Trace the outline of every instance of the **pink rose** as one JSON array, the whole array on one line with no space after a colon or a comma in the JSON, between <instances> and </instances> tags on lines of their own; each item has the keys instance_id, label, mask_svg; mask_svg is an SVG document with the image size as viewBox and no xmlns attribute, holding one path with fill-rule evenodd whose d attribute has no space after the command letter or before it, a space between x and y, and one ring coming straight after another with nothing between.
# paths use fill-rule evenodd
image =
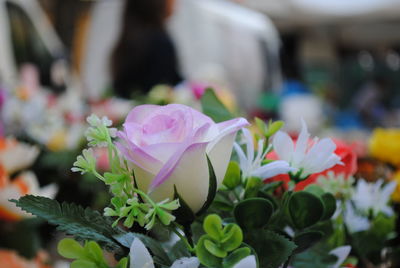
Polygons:
<instances>
[{"instance_id":1,"label":"pink rose","mask_svg":"<svg viewBox=\"0 0 400 268\"><path fill-rule=\"evenodd\" d=\"M117 145L122 154L133 166L138 186L142 190L147 191L154 200L161 201L167 198L173 199L175 186L178 192L194 212L198 211L203 205L207 198L209 185L209 173L206 155L208 155L215 171L218 187L222 183L230 158L236 133L240 129L249 124L243 117L216 124L211 118L187 106L178 104L171 104L165 106L147 105L136 106L128 115L123 127L123 131L118 132L118 136L122 140Z\"/></svg>"}]
</instances>

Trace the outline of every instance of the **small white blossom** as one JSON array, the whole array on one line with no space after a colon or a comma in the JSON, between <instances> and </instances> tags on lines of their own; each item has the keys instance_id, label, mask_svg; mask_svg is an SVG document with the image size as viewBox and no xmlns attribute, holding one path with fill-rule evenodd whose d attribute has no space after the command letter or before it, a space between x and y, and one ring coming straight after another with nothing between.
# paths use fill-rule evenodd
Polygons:
<instances>
[{"instance_id":1,"label":"small white blossom","mask_svg":"<svg viewBox=\"0 0 400 268\"><path fill-rule=\"evenodd\" d=\"M255 156L253 138L249 130L245 129L242 129L244 139L243 139L246 149L246 154L242 149L239 144L235 143L234 146L236 152L239 158L239 162L242 173L244 178L253 177L258 177L264 179L272 177L276 175L286 173L297 170L290 167L286 161L276 161L263 165L262 164L268 151L268 149L263 152L264 140L260 139L258 142L257 153Z\"/></svg>"},{"instance_id":2,"label":"small white blossom","mask_svg":"<svg viewBox=\"0 0 400 268\"><path fill-rule=\"evenodd\" d=\"M391 196L396 186L396 182L393 181L388 183L382 187L384 180L379 180L374 183L368 183L364 180L359 180L357 183L354 195L353 194L352 200L354 203L356 208L362 212L368 214L371 210L374 216L376 216L381 212L388 216L393 215L393 210L388 204Z\"/></svg>"},{"instance_id":3,"label":"small white blossom","mask_svg":"<svg viewBox=\"0 0 400 268\"><path fill-rule=\"evenodd\" d=\"M301 175L303 178L311 174L321 172L338 164L344 164L340 161L340 157L334 153L336 146L332 139L326 138L319 140L316 138L310 142L310 136L305 123L302 119L302 128L296 143L292 139L286 132L278 131L273 138L273 147L279 158L279 159L287 161L291 167L296 168L302 171Z\"/></svg>"},{"instance_id":4,"label":"small white blossom","mask_svg":"<svg viewBox=\"0 0 400 268\"><path fill-rule=\"evenodd\" d=\"M345 206L344 215L343 213L344 218L344 222L349 232L350 233L354 233L368 230L371 226L370 222L367 217L357 214L357 213L353 207L353 205L351 202L347 201Z\"/></svg>"}]
</instances>

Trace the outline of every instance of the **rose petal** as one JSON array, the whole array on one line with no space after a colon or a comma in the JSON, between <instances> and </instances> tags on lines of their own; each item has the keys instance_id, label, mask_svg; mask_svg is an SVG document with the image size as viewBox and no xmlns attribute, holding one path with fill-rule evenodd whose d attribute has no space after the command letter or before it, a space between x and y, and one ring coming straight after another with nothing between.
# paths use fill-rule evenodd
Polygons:
<instances>
[{"instance_id":1,"label":"rose petal","mask_svg":"<svg viewBox=\"0 0 400 268\"><path fill-rule=\"evenodd\" d=\"M176 186L177 190L180 195L194 212L197 212L203 205L208 195L209 181L208 167L206 157L206 151L207 143L200 143L189 146L179 158L173 166L169 166L168 163L164 166L166 173L160 172L164 176L169 179L163 179L161 184L156 185L156 187L150 188L150 196L156 201L161 201L167 198L173 199L174 193L174 186Z\"/></svg>"}]
</instances>

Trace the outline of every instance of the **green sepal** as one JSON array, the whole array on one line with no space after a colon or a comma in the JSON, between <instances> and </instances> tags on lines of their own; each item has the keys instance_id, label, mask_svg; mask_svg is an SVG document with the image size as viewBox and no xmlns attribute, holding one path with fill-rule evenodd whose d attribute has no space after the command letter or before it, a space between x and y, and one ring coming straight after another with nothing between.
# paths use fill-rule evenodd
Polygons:
<instances>
[{"instance_id":1,"label":"green sepal","mask_svg":"<svg viewBox=\"0 0 400 268\"><path fill-rule=\"evenodd\" d=\"M195 215L196 216L200 216L209 208L213 201L216 195L217 189L217 180L214 169L208 155L207 156L207 160L209 172L209 184L208 195L206 201L201 208Z\"/></svg>"},{"instance_id":2,"label":"green sepal","mask_svg":"<svg viewBox=\"0 0 400 268\"><path fill-rule=\"evenodd\" d=\"M179 201L180 207L177 209L173 211L173 215L176 217L175 221L180 224L184 225L190 225L195 219L195 215L192 210L182 197L179 194L175 185L174 186L174 199L178 199Z\"/></svg>"}]
</instances>

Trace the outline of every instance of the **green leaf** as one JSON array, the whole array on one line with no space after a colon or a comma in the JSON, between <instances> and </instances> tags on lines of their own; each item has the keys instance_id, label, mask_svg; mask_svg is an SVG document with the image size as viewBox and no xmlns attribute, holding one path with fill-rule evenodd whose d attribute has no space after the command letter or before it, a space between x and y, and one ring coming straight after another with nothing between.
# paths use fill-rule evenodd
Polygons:
<instances>
[{"instance_id":1,"label":"green leaf","mask_svg":"<svg viewBox=\"0 0 400 268\"><path fill-rule=\"evenodd\" d=\"M170 256L172 260L176 260L185 257L191 257L191 255L185 243L181 240L180 240L176 242L167 254Z\"/></svg>"},{"instance_id":2,"label":"green leaf","mask_svg":"<svg viewBox=\"0 0 400 268\"><path fill-rule=\"evenodd\" d=\"M313 225L319 221L323 215L324 211L323 203L322 203L321 199L313 194L303 191L293 193L289 200L288 208L291 219L293 223L297 228L301 230L308 227Z\"/></svg>"},{"instance_id":3,"label":"green leaf","mask_svg":"<svg viewBox=\"0 0 400 268\"><path fill-rule=\"evenodd\" d=\"M101 263L105 263L105 258L104 260L103 252L99 245L96 242L92 241L88 241L85 246L85 248L90 254L94 260L96 260Z\"/></svg>"},{"instance_id":4,"label":"green leaf","mask_svg":"<svg viewBox=\"0 0 400 268\"><path fill-rule=\"evenodd\" d=\"M283 184L283 181L275 181L277 182L266 183L262 186L260 190L267 193L269 192L273 192L274 191L278 188Z\"/></svg>"},{"instance_id":5,"label":"green leaf","mask_svg":"<svg viewBox=\"0 0 400 268\"><path fill-rule=\"evenodd\" d=\"M263 185L263 183L260 178L256 177L249 177L251 178L247 178L245 189L245 198L248 198L257 197L258 193L260 189Z\"/></svg>"},{"instance_id":6,"label":"green leaf","mask_svg":"<svg viewBox=\"0 0 400 268\"><path fill-rule=\"evenodd\" d=\"M227 256L227 251L222 248L221 246L217 245L212 241L208 239L205 239L204 241L204 245L207 250L212 254L215 256L220 257L218 258L223 258Z\"/></svg>"},{"instance_id":7,"label":"green leaf","mask_svg":"<svg viewBox=\"0 0 400 268\"><path fill-rule=\"evenodd\" d=\"M202 112L211 118L217 123L229 120L235 118L222 103L217 97L213 89L209 88L208 88L203 95L201 99Z\"/></svg>"},{"instance_id":8,"label":"green leaf","mask_svg":"<svg viewBox=\"0 0 400 268\"><path fill-rule=\"evenodd\" d=\"M311 184L306 187L305 187L304 191L311 193L319 197L321 197L325 192L322 187L318 186L320 185L312 184Z\"/></svg>"},{"instance_id":9,"label":"green leaf","mask_svg":"<svg viewBox=\"0 0 400 268\"><path fill-rule=\"evenodd\" d=\"M96 263L93 262L88 260L76 260L71 263L70 268L99 268Z\"/></svg>"},{"instance_id":10,"label":"green leaf","mask_svg":"<svg viewBox=\"0 0 400 268\"><path fill-rule=\"evenodd\" d=\"M322 195L321 198L323 202L324 208L324 212L322 217L321 220L328 220L332 217L336 210L336 201L335 197L331 194L330 193L326 193Z\"/></svg>"},{"instance_id":11,"label":"green leaf","mask_svg":"<svg viewBox=\"0 0 400 268\"><path fill-rule=\"evenodd\" d=\"M221 219L218 215L214 214L211 214L206 217L203 224L203 228L208 235L214 239L218 241L222 237L223 233L222 223Z\"/></svg>"},{"instance_id":12,"label":"green leaf","mask_svg":"<svg viewBox=\"0 0 400 268\"><path fill-rule=\"evenodd\" d=\"M115 235L114 238L117 241L122 245L128 248L130 248L130 247L132 243L135 238L139 238L144 244L152 253L154 262L160 265L164 266L168 266L168 267L172 265L171 259L170 259L165 250L158 241L145 235L136 233L127 233L123 234Z\"/></svg>"},{"instance_id":13,"label":"green leaf","mask_svg":"<svg viewBox=\"0 0 400 268\"><path fill-rule=\"evenodd\" d=\"M264 136L267 136L268 128L265 122L261 119L257 117L254 118L256 124L258 128Z\"/></svg>"},{"instance_id":14,"label":"green leaf","mask_svg":"<svg viewBox=\"0 0 400 268\"><path fill-rule=\"evenodd\" d=\"M274 211L273 206L270 201L263 198L251 198L242 201L236 205L234 210L234 214L236 221L242 228L250 230L256 228L261 228L265 226L268 222L270 218Z\"/></svg>"},{"instance_id":15,"label":"green leaf","mask_svg":"<svg viewBox=\"0 0 400 268\"><path fill-rule=\"evenodd\" d=\"M237 249L234 251L227 257L223 260L223 267L226 268L230 268L232 267L240 261L251 254L251 250L249 248L245 247Z\"/></svg>"},{"instance_id":16,"label":"green leaf","mask_svg":"<svg viewBox=\"0 0 400 268\"><path fill-rule=\"evenodd\" d=\"M252 230L245 233L245 242L251 246L257 253L258 259L259 257L260 267L276 268L282 265L291 255L293 251L296 247L295 243L289 240L283 236L279 235L274 232L267 230L262 229L260 230Z\"/></svg>"},{"instance_id":17,"label":"green leaf","mask_svg":"<svg viewBox=\"0 0 400 268\"><path fill-rule=\"evenodd\" d=\"M74 259L83 259L87 258L86 253L84 249L78 242L73 239L69 238L66 238L61 240L58 244L58 253L65 258Z\"/></svg>"},{"instance_id":18,"label":"green leaf","mask_svg":"<svg viewBox=\"0 0 400 268\"><path fill-rule=\"evenodd\" d=\"M228 166L223 182L223 186L224 185L229 189L233 189L239 185L241 181L240 176L240 169L239 164L235 161L231 161Z\"/></svg>"},{"instance_id":19,"label":"green leaf","mask_svg":"<svg viewBox=\"0 0 400 268\"><path fill-rule=\"evenodd\" d=\"M212 254L206 249L205 245L205 241L210 239L212 238L207 235L203 235L199 240L195 248L196 254L201 264L202 264L207 267L221 267L222 261L221 259Z\"/></svg>"},{"instance_id":20,"label":"green leaf","mask_svg":"<svg viewBox=\"0 0 400 268\"><path fill-rule=\"evenodd\" d=\"M128 259L129 258L125 257L121 259L117 264L115 268L127 268L128 266Z\"/></svg>"},{"instance_id":21,"label":"green leaf","mask_svg":"<svg viewBox=\"0 0 400 268\"><path fill-rule=\"evenodd\" d=\"M271 124L269 124L268 129L268 133L267 131L266 136L270 137L276 133L278 131L284 126L284 122L282 121L276 121Z\"/></svg>"},{"instance_id":22,"label":"green leaf","mask_svg":"<svg viewBox=\"0 0 400 268\"><path fill-rule=\"evenodd\" d=\"M303 252L313 246L322 239L324 235L322 232L316 231L310 231L302 233L301 233L297 235L294 239L294 241L297 246L293 253L296 254Z\"/></svg>"},{"instance_id":23,"label":"green leaf","mask_svg":"<svg viewBox=\"0 0 400 268\"><path fill-rule=\"evenodd\" d=\"M322 247L313 247L313 248L297 255L295 257L292 263L292 266L298 268L326 268L331 266L337 261L337 257L333 255L328 255L329 249Z\"/></svg>"},{"instance_id":24,"label":"green leaf","mask_svg":"<svg viewBox=\"0 0 400 268\"><path fill-rule=\"evenodd\" d=\"M223 230L223 237L220 241L220 242L222 246L226 251L230 251L234 250L241 245L241 244L243 240L243 235L242 231L238 225L236 224L231 223L227 225L226 225Z\"/></svg>"},{"instance_id":25,"label":"green leaf","mask_svg":"<svg viewBox=\"0 0 400 268\"><path fill-rule=\"evenodd\" d=\"M203 205L201 209L195 214L197 216L201 216L209 207L212 203L216 195L217 189L217 181L214 169L208 155L207 156L207 160L209 171L209 184L208 195L206 201Z\"/></svg>"},{"instance_id":26,"label":"green leaf","mask_svg":"<svg viewBox=\"0 0 400 268\"><path fill-rule=\"evenodd\" d=\"M85 209L82 207L72 203L70 204L65 202L61 204L54 200L44 197L29 195L25 195L18 200L13 200L17 205L19 207L27 212L31 213L48 221L50 224L57 225L57 229L68 234L72 235L79 240L92 240L97 242L108 250L121 252L122 248L112 237L122 232L111 227L112 223L110 219L103 216L98 212L88 208Z\"/></svg>"}]
</instances>

